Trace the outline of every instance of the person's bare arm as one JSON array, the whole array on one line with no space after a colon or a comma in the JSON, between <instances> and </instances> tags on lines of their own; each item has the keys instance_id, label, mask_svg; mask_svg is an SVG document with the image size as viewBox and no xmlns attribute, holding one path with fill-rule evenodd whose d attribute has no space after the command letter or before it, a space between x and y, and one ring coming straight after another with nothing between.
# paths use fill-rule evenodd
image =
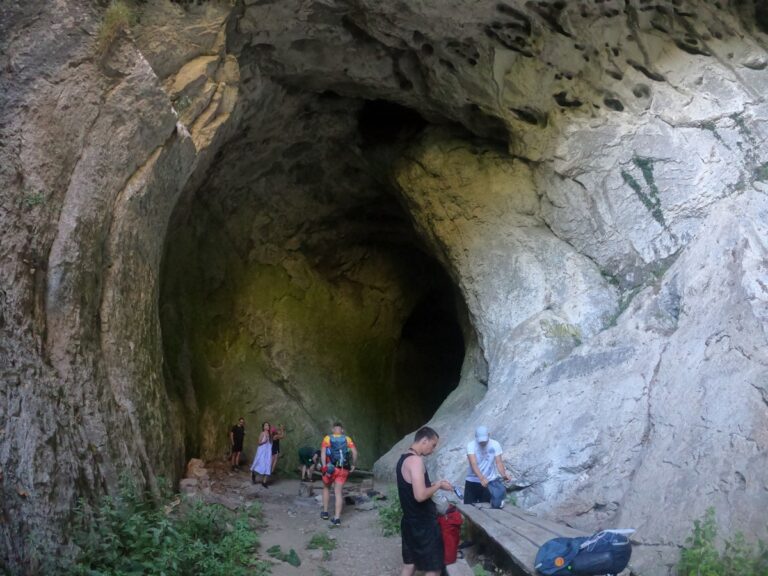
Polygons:
<instances>
[{"instance_id":1,"label":"person's bare arm","mask_svg":"<svg viewBox=\"0 0 768 576\"><path fill-rule=\"evenodd\" d=\"M351 446L350 449L352 455L352 459L350 471L354 470L356 468L356 464L358 457L358 452L355 446Z\"/></svg>"},{"instance_id":2,"label":"person's bare arm","mask_svg":"<svg viewBox=\"0 0 768 576\"><path fill-rule=\"evenodd\" d=\"M487 487L488 483L488 479L482 474L479 468L475 454L468 454L467 457L471 468L474 474L479 478L480 482L483 487Z\"/></svg>"},{"instance_id":3,"label":"person's bare arm","mask_svg":"<svg viewBox=\"0 0 768 576\"><path fill-rule=\"evenodd\" d=\"M408 457L403 464L403 476L405 480L411 483L413 491L414 497L418 502L423 502L431 498L439 489L448 490L452 490L452 485L446 480L442 480L427 487L425 483L424 475L425 469L423 462L420 457Z\"/></svg>"},{"instance_id":4,"label":"person's bare arm","mask_svg":"<svg viewBox=\"0 0 768 576\"><path fill-rule=\"evenodd\" d=\"M509 481L510 479L509 475L508 475L502 459L501 455L497 455L495 458L495 463L498 471L500 475L505 481Z\"/></svg>"},{"instance_id":5,"label":"person's bare arm","mask_svg":"<svg viewBox=\"0 0 768 576\"><path fill-rule=\"evenodd\" d=\"M326 448L323 443L322 445L321 443L320 455L321 465L324 469L325 468L327 464L327 459Z\"/></svg>"}]
</instances>

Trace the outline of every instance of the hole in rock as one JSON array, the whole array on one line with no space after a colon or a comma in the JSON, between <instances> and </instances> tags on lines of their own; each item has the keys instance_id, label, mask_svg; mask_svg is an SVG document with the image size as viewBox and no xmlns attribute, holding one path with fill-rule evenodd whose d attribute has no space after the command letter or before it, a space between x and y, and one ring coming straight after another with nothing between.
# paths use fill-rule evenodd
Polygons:
<instances>
[{"instance_id":1,"label":"hole in rock","mask_svg":"<svg viewBox=\"0 0 768 576\"><path fill-rule=\"evenodd\" d=\"M359 132L365 145L377 145L389 143L397 139L405 139L415 136L427 126L428 122L415 110L385 100L367 100L363 105L358 115Z\"/></svg>"},{"instance_id":2,"label":"hole in rock","mask_svg":"<svg viewBox=\"0 0 768 576\"><path fill-rule=\"evenodd\" d=\"M169 393L182 415L185 457L224 458L229 447L228 430L240 415L246 419L245 459L252 458L261 421L284 424L288 432L282 444L284 471L293 470L299 446L318 445L334 420L341 420L360 450L360 464L367 467L404 436L427 422L459 382L470 324L455 284L416 233L411 218L384 177L386 160L428 124L417 112L389 102L294 94L281 104L285 117L259 116L259 125L247 126L220 153L200 187L185 194L173 215L164 262L160 313ZM388 146L394 151L391 155L365 152Z\"/></svg>"}]
</instances>

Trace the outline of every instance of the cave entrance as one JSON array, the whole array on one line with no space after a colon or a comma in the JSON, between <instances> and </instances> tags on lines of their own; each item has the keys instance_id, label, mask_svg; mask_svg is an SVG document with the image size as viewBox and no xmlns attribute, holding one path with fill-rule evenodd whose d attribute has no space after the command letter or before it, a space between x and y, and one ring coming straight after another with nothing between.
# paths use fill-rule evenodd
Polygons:
<instances>
[{"instance_id":1,"label":"cave entrance","mask_svg":"<svg viewBox=\"0 0 768 576\"><path fill-rule=\"evenodd\" d=\"M227 453L229 427L242 415L246 420L245 458L252 456L262 420L287 426L284 466L292 469L298 447L318 444L333 422L339 419L359 446L362 466L369 466L402 437L427 422L459 382L464 356L468 314L452 279L424 245L385 175L404 138L410 138L427 123L413 112L387 103L355 101L332 95L285 95L280 109L288 114L271 123L258 116L225 148L202 185L184 196L174 215L163 267L161 314L169 394L176 399L184 425L186 457L216 458Z\"/></svg>"}]
</instances>

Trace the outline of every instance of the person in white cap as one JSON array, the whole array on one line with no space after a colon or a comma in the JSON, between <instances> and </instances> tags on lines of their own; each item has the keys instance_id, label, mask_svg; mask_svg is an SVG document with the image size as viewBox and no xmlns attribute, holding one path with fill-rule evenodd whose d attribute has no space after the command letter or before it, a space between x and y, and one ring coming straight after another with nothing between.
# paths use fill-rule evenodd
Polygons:
<instances>
[{"instance_id":1,"label":"person in white cap","mask_svg":"<svg viewBox=\"0 0 768 576\"><path fill-rule=\"evenodd\" d=\"M491 439L486 426L478 426L475 431L475 439L467 444L467 456L469 467L465 483L464 494L464 504L474 504L480 502L490 502L493 507L500 508L504 505L505 488L501 480L510 481L502 460L502 446L495 440Z\"/></svg>"}]
</instances>

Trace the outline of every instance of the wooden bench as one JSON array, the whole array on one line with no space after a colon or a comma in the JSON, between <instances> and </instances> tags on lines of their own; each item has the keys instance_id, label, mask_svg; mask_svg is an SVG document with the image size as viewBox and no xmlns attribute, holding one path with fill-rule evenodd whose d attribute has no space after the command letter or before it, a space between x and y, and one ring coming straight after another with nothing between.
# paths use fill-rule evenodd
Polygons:
<instances>
[{"instance_id":1,"label":"wooden bench","mask_svg":"<svg viewBox=\"0 0 768 576\"><path fill-rule=\"evenodd\" d=\"M534 513L509 505L502 509L491 509L489 504L482 503L473 505L459 503L457 507L467 520L482 531L491 540L507 553L514 564L523 574L536 575L534 564L536 553L541 545L552 538L584 536L585 534L567 526L540 518Z\"/></svg>"}]
</instances>

